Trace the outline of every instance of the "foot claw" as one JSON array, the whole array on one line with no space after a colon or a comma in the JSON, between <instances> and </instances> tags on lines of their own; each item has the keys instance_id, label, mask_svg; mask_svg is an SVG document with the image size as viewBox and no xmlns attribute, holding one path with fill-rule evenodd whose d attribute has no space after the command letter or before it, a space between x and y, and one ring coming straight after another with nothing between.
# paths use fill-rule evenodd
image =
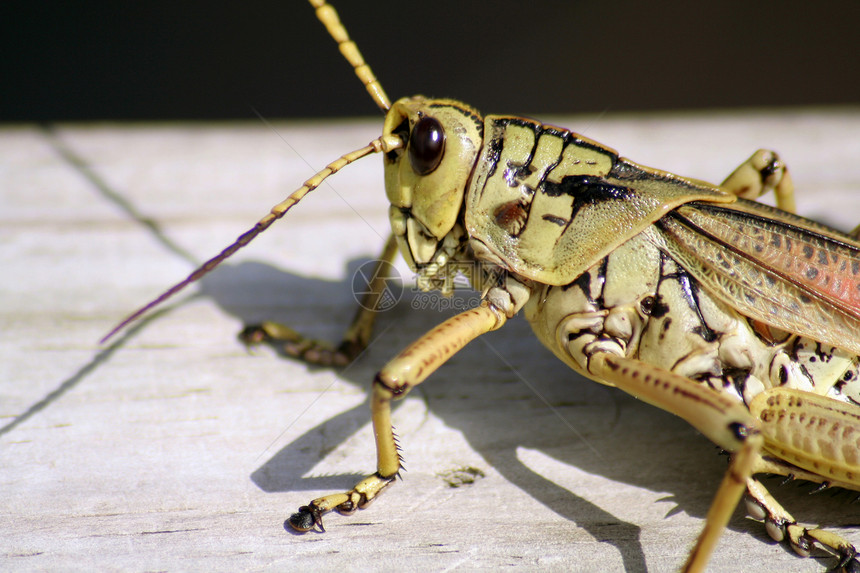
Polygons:
<instances>
[{"instance_id":1,"label":"foot claw","mask_svg":"<svg viewBox=\"0 0 860 573\"><path fill-rule=\"evenodd\" d=\"M843 564L840 563L841 571L848 573L860 573L860 562L856 559L858 558L854 557L849 560Z\"/></svg>"},{"instance_id":2,"label":"foot claw","mask_svg":"<svg viewBox=\"0 0 860 573\"><path fill-rule=\"evenodd\" d=\"M847 573L860 573L860 563L857 559L857 553L855 548L852 546L844 551L840 551L840 560L834 570L843 571Z\"/></svg>"},{"instance_id":3,"label":"foot claw","mask_svg":"<svg viewBox=\"0 0 860 573\"><path fill-rule=\"evenodd\" d=\"M287 520L290 526L297 532L306 532L318 526L321 531L325 532L322 521L321 512L314 507L308 506L303 506Z\"/></svg>"},{"instance_id":4,"label":"foot claw","mask_svg":"<svg viewBox=\"0 0 860 573\"><path fill-rule=\"evenodd\" d=\"M254 346L262 344L268 341L270 338L263 327L258 325L252 325L244 328L238 335L239 340L247 346Z\"/></svg>"}]
</instances>

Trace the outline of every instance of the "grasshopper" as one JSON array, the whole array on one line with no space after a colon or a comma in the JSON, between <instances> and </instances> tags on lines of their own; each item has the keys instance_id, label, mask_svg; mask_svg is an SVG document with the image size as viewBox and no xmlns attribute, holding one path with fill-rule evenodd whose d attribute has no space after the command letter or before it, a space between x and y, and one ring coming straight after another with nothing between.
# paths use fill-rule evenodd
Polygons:
<instances>
[{"instance_id":1,"label":"grasshopper","mask_svg":"<svg viewBox=\"0 0 860 573\"><path fill-rule=\"evenodd\" d=\"M298 532L323 527L322 516L332 510L348 514L367 505L398 477L402 462L391 424L391 402L407 394L468 343L522 312L541 342L573 370L682 417L730 455L729 466L708 513L706 523L683 569L701 572L744 492L751 515L764 522L769 535L807 556L815 543L837 554L839 568L860 572L855 546L833 532L801 526L766 490L755 474L770 473L860 491L860 227L848 235L795 215L793 183L784 164L773 151L758 150L718 186L633 163L612 149L568 130L519 117L481 114L457 100L408 97L392 103L326 0L309 1L374 101L386 115L381 137L329 164L218 255L122 322L106 338L205 274L259 235L329 176L366 155L382 153L392 234L382 252L373 284L339 348L304 339L285 327L268 323L244 330L246 342L282 342L289 354L315 364L345 365L368 345L385 274L383 270L400 251L425 288L450 295L453 275L464 264L478 265L469 279L482 296L480 305L442 322L390 360L373 380L371 404L377 451L377 471L347 491L314 499L287 520ZM769 191L775 193L777 209L755 201Z\"/></svg>"}]
</instances>

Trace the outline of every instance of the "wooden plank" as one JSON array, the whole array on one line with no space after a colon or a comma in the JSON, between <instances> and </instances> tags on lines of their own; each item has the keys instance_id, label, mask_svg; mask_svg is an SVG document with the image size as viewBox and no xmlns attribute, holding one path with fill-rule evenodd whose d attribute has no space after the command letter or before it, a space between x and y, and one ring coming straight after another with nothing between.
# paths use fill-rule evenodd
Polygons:
<instances>
[{"instance_id":1,"label":"wooden plank","mask_svg":"<svg viewBox=\"0 0 860 573\"><path fill-rule=\"evenodd\" d=\"M325 162L376 137L379 121L339 123L224 124L23 126L0 128L0 259L3 263L0 297L0 482L4 528L0 566L5 570L214 570L299 568L306 570L426 570L496 568L563 570L672 570L683 562L726 465L709 443L681 421L612 390L577 378L537 343L521 319L471 345L405 401L394 414L409 472L373 506L351 517L329 516L326 534L292 535L282 526L289 513L319 494L348 487L375 464L365 393L374 373L396 350L454 311L409 289L409 270L399 267L406 283L400 303L381 317L378 338L360 361L342 372L307 367L262 350L250 355L235 338L243 324L271 317L318 337L335 340L353 313L352 276L361 263L375 256L387 231L387 210L378 158L349 167L241 254L161 310L101 347L97 340L124 316L228 244ZM634 160L707 180L719 180L758 147L775 147L789 163L799 191L799 211L850 230L859 216L860 109L552 119L611 146ZM820 571L834 562L797 559L738 511L715 555L713 569ZM788 486L774 492L802 520L838 528L859 544L855 505ZM472 485L449 486L461 467L484 472ZM455 306L475 301L464 292L456 293Z\"/></svg>"}]
</instances>

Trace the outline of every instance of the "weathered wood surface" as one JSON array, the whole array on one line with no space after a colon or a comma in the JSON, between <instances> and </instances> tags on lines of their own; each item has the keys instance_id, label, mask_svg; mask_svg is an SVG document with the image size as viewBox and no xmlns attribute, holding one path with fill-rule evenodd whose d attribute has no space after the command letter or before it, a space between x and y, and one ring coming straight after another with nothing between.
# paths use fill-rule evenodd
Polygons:
<instances>
[{"instance_id":1,"label":"weathered wood surface","mask_svg":"<svg viewBox=\"0 0 860 573\"><path fill-rule=\"evenodd\" d=\"M263 350L249 354L235 337L243 324L272 317L315 336L336 340L352 313L351 278L360 263L374 257L388 231L380 161L372 158L345 169L240 255L153 315L101 347L97 342L120 318L186 275L194 265L216 253L324 163L376 137L379 122L341 123L216 124L21 126L0 128L0 481L2 522L0 569L13 570L383 570L513 569L667 571L679 566L697 533L726 463L710 443L681 421L611 389L578 378L539 345L522 319L472 344L405 401L394 414L409 472L371 507L351 517L329 516L326 534L292 535L282 527L286 516L318 494L347 487L375 464L366 395L371 376L397 349L449 314L409 288L409 272L401 302L381 317L377 338L361 361L340 372L308 367ZM801 213L850 230L860 219L860 109L691 115L552 118L643 163L708 180L720 180L759 146L777 149L790 165L797 185ZM738 510L716 552L712 570L821 571L833 560L797 559ZM848 496L806 495L807 489L770 483L775 493L801 520L834 527L859 544L858 505L846 506ZM485 474L472 484L452 489L451 471L472 467ZM470 304L464 292L456 294L455 304Z\"/></svg>"}]
</instances>

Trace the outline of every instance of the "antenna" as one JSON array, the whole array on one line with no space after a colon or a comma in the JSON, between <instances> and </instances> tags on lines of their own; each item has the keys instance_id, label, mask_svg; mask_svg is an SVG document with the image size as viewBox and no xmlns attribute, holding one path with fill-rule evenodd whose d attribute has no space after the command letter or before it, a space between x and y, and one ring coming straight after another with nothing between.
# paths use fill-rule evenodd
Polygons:
<instances>
[{"instance_id":1,"label":"antenna","mask_svg":"<svg viewBox=\"0 0 860 573\"><path fill-rule=\"evenodd\" d=\"M256 223L253 227L241 235L220 253L203 264L191 273L182 281L176 284L126 318L111 330L99 343L103 344L123 328L180 291L190 284L198 280L218 266L223 261L248 244L277 220L281 218L308 193L316 188L327 178L349 164L365 156L382 151L387 152L401 147L405 144L396 136L381 136L364 147L346 154L332 162L305 182L302 187L295 191L285 200L271 208L270 212Z\"/></svg>"},{"instance_id":2,"label":"antenna","mask_svg":"<svg viewBox=\"0 0 860 573\"><path fill-rule=\"evenodd\" d=\"M185 278L127 317L110 331L100 342L103 344L126 326L205 275L246 245L284 215L308 193L316 188L328 177L347 165L365 156L382 151L388 152L404 145L399 137L383 135L362 148L346 154L331 163L305 182L302 187L295 191L285 200L271 208L270 213L258 221L255 226L241 235L219 254L203 264ZM342 54L353 68L356 75L381 110L386 112L392 107L389 99L355 44L349 37L334 8L324 0L309 0L315 10L317 18L322 22L331 36L337 43Z\"/></svg>"},{"instance_id":3,"label":"antenna","mask_svg":"<svg viewBox=\"0 0 860 573\"><path fill-rule=\"evenodd\" d=\"M383 112L387 112L391 107L390 101L384 90L370 68L366 63L356 44L350 39L348 34L341 22L335 9L326 0L308 0L315 9L316 15L326 28L330 35L337 43L341 53L353 68L356 75L365 87L372 98Z\"/></svg>"}]
</instances>

